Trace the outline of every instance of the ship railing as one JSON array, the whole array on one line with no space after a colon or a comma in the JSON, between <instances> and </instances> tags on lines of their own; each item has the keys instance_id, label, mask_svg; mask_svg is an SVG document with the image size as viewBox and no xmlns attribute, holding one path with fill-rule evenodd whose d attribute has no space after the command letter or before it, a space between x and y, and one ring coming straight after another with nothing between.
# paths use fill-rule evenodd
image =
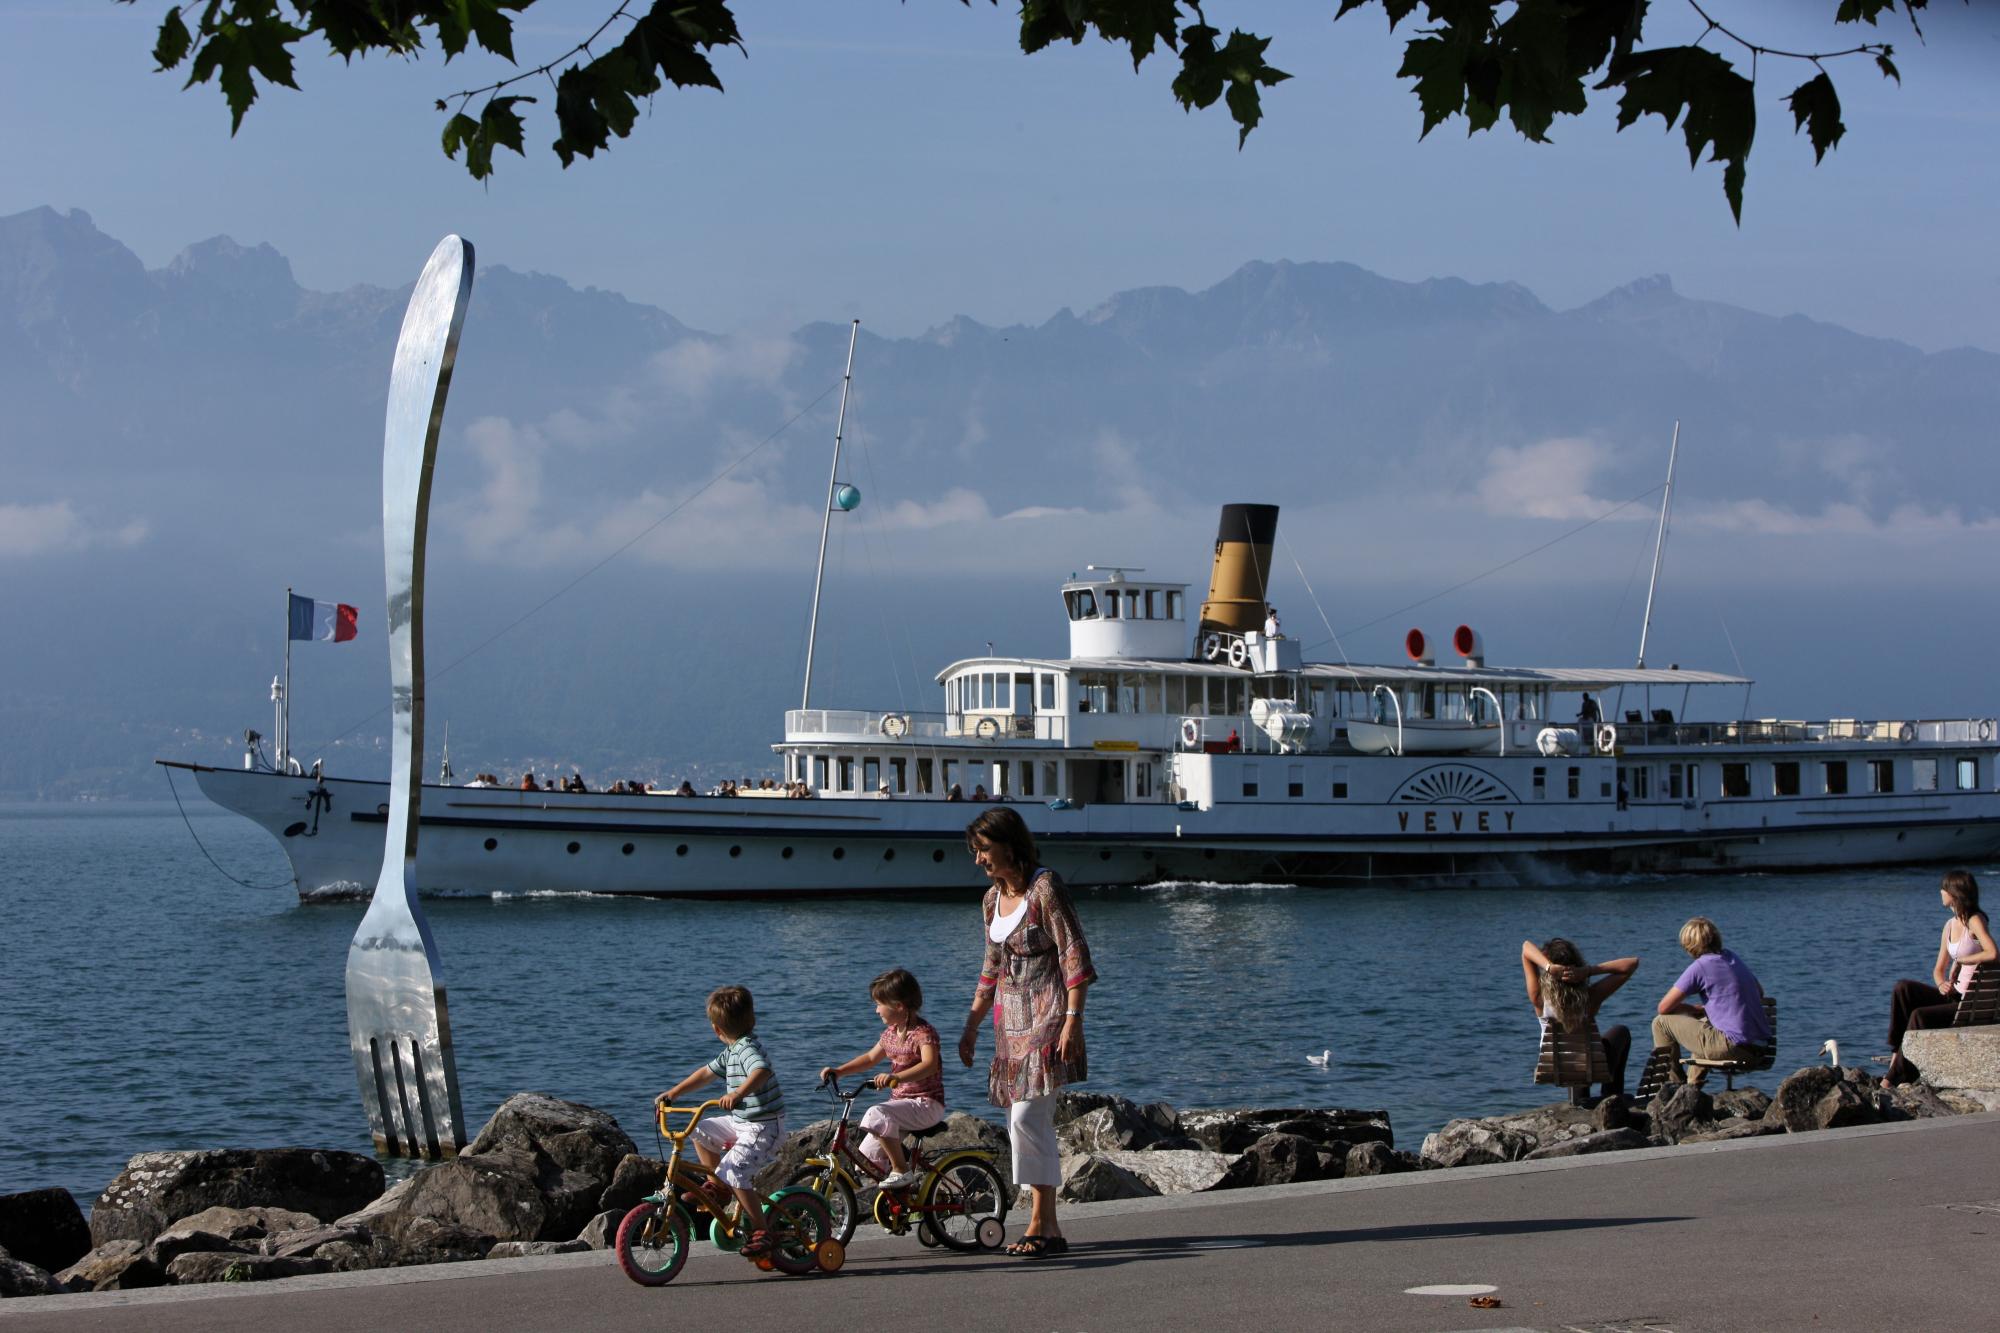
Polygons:
<instances>
[{"instance_id":1,"label":"ship railing","mask_svg":"<svg viewBox=\"0 0 2000 1333\"><path fill-rule=\"evenodd\" d=\"M1949 744L1990 744L2000 730L2000 722L1992 718L1912 719L1840 719L1817 720L1755 719L1728 722L1614 723L1619 746L1700 746L1875 743L1893 745L1918 743Z\"/></svg>"},{"instance_id":2,"label":"ship railing","mask_svg":"<svg viewBox=\"0 0 2000 1333\"><path fill-rule=\"evenodd\" d=\"M1022 716L1006 713L964 713L812 709L787 711L784 718L787 741L825 740L862 741L891 745L915 745L968 742L991 743L1014 741L1064 742L1067 718L1053 714Z\"/></svg>"}]
</instances>

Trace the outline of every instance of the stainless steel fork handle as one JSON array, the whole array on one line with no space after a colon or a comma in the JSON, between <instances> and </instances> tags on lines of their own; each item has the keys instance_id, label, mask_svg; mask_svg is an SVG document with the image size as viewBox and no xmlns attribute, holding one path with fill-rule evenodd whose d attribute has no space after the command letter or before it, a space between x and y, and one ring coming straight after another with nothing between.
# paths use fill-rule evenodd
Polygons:
<instances>
[{"instance_id":1,"label":"stainless steel fork handle","mask_svg":"<svg viewBox=\"0 0 2000 1333\"><path fill-rule=\"evenodd\" d=\"M425 550L433 466L446 398L473 278L473 246L454 235L437 245L412 293L396 348L386 412L383 461L383 536L392 700L392 777L383 863L374 896L350 947L347 981L350 1039L377 1146L429 1156L452 1153L466 1141L439 953L416 893L424 714L423 621Z\"/></svg>"}]
</instances>

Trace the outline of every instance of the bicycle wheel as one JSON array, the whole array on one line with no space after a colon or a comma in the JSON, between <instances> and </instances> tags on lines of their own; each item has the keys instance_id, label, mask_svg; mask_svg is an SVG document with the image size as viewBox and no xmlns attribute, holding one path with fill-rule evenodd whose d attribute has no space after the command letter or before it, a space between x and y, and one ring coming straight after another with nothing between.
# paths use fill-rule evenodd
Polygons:
<instances>
[{"instance_id":1,"label":"bicycle wheel","mask_svg":"<svg viewBox=\"0 0 2000 1333\"><path fill-rule=\"evenodd\" d=\"M690 1246L690 1225L684 1213L670 1203L642 1203L630 1210L620 1223L614 1242L616 1257L622 1270L634 1282L651 1287L662 1286L672 1281L685 1264Z\"/></svg>"},{"instance_id":2,"label":"bicycle wheel","mask_svg":"<svg viewBox=\"0 0 2000 1333\"><path fill-rule=\"evenodd\" d=\"M919 1224L917 1230L917 1239L924 1248L936 1248L942 1245L942 1241L930 1217L925 1217Z\"/></svg>"},{"instance_id":3,"label":"bicycle wheel","mask_svg":"<svg viewBox=\"0 0 2000 1333\"><path fill-rule=\"evenodd\" d=\"M771 1242L769 1256L778 1271L791 1275L803 1275L818 1269L818 1247L821 1242L832 1238L833 1223L826 1202L808 1187L779 1191L766 1206L765 1227Z\"/></svg>"},{"instance_id":4,"label":"bicycle wheel","mask_svg":"<svg viewBox=\"0 0 2000 1333\"><path fill-rule=\"evenodd\" d=\"M995 1218L1004 1224L1008 1206L1008 1188L994 1165L984 1156L970 1155L948 1159L926 1180L919 1202L929 1223L945 1246L960 1251L979 1250L978 1229L982 1219Z\"/></svg>"},{"instance_id":5,"label":"bicycle wheel","mask_svg":"<svg viewBox=\"0 0 2000 1333\"><path fill-rule=\"evenodd\" d=\"M859 1212L853 1190L845 1178L832 1168L807 1166L795 1171L787 1186L809 1188L827 1204L833 1227L832 1238L840 1241L843 1246L851 1242L858 1223Z\"/></svg>"}]
</instances>

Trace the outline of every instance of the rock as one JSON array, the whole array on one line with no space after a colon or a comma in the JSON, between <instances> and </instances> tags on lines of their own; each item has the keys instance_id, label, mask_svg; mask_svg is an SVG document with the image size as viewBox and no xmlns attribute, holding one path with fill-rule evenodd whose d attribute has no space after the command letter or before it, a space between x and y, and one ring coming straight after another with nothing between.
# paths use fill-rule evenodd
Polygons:
<instances>
[{"instance_id":1,"label":"rock","mask_svg":"<svg viewBox=\"0 0 2000 1333\"><path fill-rule=\"evenodd\" d=\"M611 1181L598 1200L598 1210L615 1210L621 1215L635 1206L646 1196L657 1191L664 1184L666 1167L663 1161L634 1152L621 1159L614 1171Z\"/></svg>"},{"instance_id":2,"label":"rock","mask_svg":"<svg viewBox=\"0 0 2000 1333\"><path fill-rule=\"evenodd\" d=\"M1921 1073L1924 1081L1937 1088L2000 1091L2000 1026L1985 1025L1957 1028L1913 1029L1905 1033L1901 1049L1903 1054Z\"/></svg>"},{"instance_id":3,"label":"rock","mask_svg":"<svg viewBox=\"0 0 2000 1333\"><path fill-rule=\"evenodd\" d=\"M1408 1169L1399 1155L1385 1144L1378 1142L1369 1142L1354 1145L1347 1150L1343 1174L1347 1177L1382 1175L1397 1173Z\"/></svg>"},{"instance_id":4,"label":"rock","mask_svg":"<svg viewBox=\"0 0 2000 1333\"><path fill-rule=\"evenodd\" d=\"M181 1233L205 1233L233 1241L261 1239L273 1231L296 1230L320 1226L318 1219L308 1214L285 1209L258 1207L234 1208L217 1206L177 1220L155 1238L155 1245Z\"/></svg>"},{"instance_id":5,"label":"rock","mask_svg":"<svg viewBox=\"0 0 2000 1333\"><path fill-rule=\"evenodd\" d=\"M1767 1112L1772 1099L1760 1089L1750 1086L1745 1086L1741 1088L1710 1094L1717 1118L1739 1117L1748 1120L1761 1119Z\"/></svg>"},{"instance_id":6,"label":"rock","mask_svg":"<svg viewBox=\"0 0 2000 1333\"><path fill-rule=\"evenodd\" d=\"M1450 1167L1515 1161L1538 1149L1599 1132L1591 1112L1564 1102L1522 1112L1484 1119L1452 1120L1442 1129L1426 1137L1420 1159L1430 1167Z\"/></svg>"},{"instance_id":7,"label":"rock","mask_svg":"<svg viewBox=\"0 0 2000 1333\"><path fill-rule=\"evenodd\" d=\"M1070 1120L1057 1131L1060 1150L1065 1155L1144 1149L1162 1136L1161 1127L1135 1104L1123 1099L1115 1099L1112 1103L1086 1112Z\"/></svg>"},{"instance_id":8,"label":"rock","mask_svg":"<svg viewBox=\"0 0 2000 1333\"><path fill-rule=\"evenodd\" d=\"M1869 1095L1843 1077L1843 1071L1826 1066L1809 1066L1794 1073L1782 1082L1765 1115L1765 1121L1781 1125L1790 1132L1804 1132L1847 1125L1877 1123L1881 1117Z\"/></svg>"},{"instance_id":9,"label":"rock","mask_svg":"<svg viewBox=\"0 0 2000 1333\"><path fill-rule=\"evenodd\" d=\"M1145 1150L1192 1150L1197 1149L1206 1150L1206 1145L1191 1136L1177 1134L1163 1137L1145 1145Z\"/></svg>"},{"instance_id":10,"label":"rock","mask_svg":"<svg viewBox=\"0 0 2000 1333\"><path fill-rule=\"evenodd\" d=\"M1223 1188L1258 1187L1336 1177L1345 1171L1345 1157L1326 1157L1336 1166L1331 1172L1323 1162L1321 1149L1303 1136L1275 1131L1258 1139L1230 1166L1221 1184Z\"/></svg>"},{"instance_id":11,"label":"rock","mask_svg":"<svg viewBox=\"0 0 2000 1333\"><path fill-rule=\"evenodd\" d=\"M526 1092L509 1096L457 1162L502 1162L534 1184L542 1197L541 1235L523 1236L493 1232L498 1239L568 1240L600 1209L599 1202L624 1158L637 1152L635 1146L613 1117L597 1109L540 1093Z\"/></svg>"},{"instance_id":12,"label":"rock","mask_svg":"<svg viewBox=\"0 0 2000 1333\"><path fill-rule=\"evenodd\" d=\"M464 1156L422 1169L400 1187L395 1205L378 1212L374 1210L340 1219L343 1224L366 1226L375 1236L405 1246L415 1239L413 1228L424 1226L485 1236L480 1254L496 1240L531 1240L559 1238L546 1234L554 1224L546 1198L518 1156ZM562 1240L570 1238L590 1216L585 1214ZM460 1247L455 1240L447 1248L456 1252Z\"/></svg>"},{"instance_id":13,"label":"rock","mask_svg":"<svg viewBox=\"0 0 2000 1333\"><path fill-rule=\"evenodd\" d=\"M1706 1142L1723 1141L1783 1133L1783 1126L1764 1119L1749 1119L1741 1117L1729 1117L1681 1137L1679 1141L1682 1145Z\"/></svg>"},{"instance_id":14,"label":"rock","mask_svg":"<svg viewBox=\"0 0 2000 1333\"><path fill-rule=\"evenodd\" d=\"M67 1290L47 1269L12 1256L4 1248L0 1248L0 1298L27 1297L62 1294Z\"/></svg>"},{"instance_id":15,"label":"rock","mask_svg":"<svg viewBox=\"0 0 2000 1333\"><path fill-rule=\"evenodd\" d=\"M1222 1187L1235 1160L1233 1156L1201 1150L1111 1152L1094 1155L1136 1175L1156 1192L1162 1194L1177 1194L1199 1192Z\"/></svg>"},{"instance_id":16,"label":"rock","mask_svg":"<svg viewBox=\"0 0 2000 1333\"><path fill-rule=\"evenodd\" d=\"M53 1272L67 1268L93 1249L89 1227L74 1197L64 1188L47 1188L0 1195L0 1248L19 1261Z\"/></svg>"},{"instance_id":17,"label":"rock","mask_svg":"<svg viewBox=\"0 0 2000 1333\"><path fill-rule=\"evenodd\" d=\"M258 1243L258 1252L275 1257L310 1257L318 1254L322 1247L336 1243L366 1245L371 1236L364 1228L328 1224L275 1231Z\"/></svg>"},{"instance_id":18,"label":"rock","mask_svg":"<svg viewBox=\"0 0 2000 1333\"><path fill-rule=\"evenodd\" d=\"M1095 1154L1083 1154L1064 1159L1058 1193L1060 1199L1072 1202L1093 1202L1156 1196L1160 1191L1131 1171Z\"/></svg>"},{"instance_id":19,"label":"rock","mask_svg":"<svg viewBox=\"0 0 2000 1333\"><path fill-rule=\"evenodd\" d=\"M247 1254L256 1252L256 1241L239 1242L218 1234L180 1227L164 1232L147 1247L147 1257L171 1274L173 1260L184 1254L193 1253L216 1253Z\"/></svg>"},{"instance_id":20,"label":"rock","mask_svg":"<svg viewBox=\"0 0 2000 1333\"><path fill-rule=\"evenodd\" d=\"M130 1290L165 1285L165 1271L144 1254L145 1246L133 1239L119 1239L98 1246L69 1267L56 1274L56 1279L68 1290Z\"/></svg>"},{"instance_id":21,"label":"rock","mask_svg":"<svg viewBox=\"0 0 2000 1333\"><path fill-rule=\"evenodd\" d=\"M567 1241L512 1241L496 1243L487 1254L486 1259L518 1258L587 1252L593 1248L580 1238Z\"/></svg>"},{"instance_id":22,"label":"rock","mask_svg":"<svg viewBox=\"0 0 2000 1333\"><path fill-rule=\"evenodd\" d=\"M327 1261L308 1258L281 1258L269 1256L208 1252L184 1253L167 1266L167 1276L178 1286L218 1282L254 1282L329 1272L333 1270Z\"/></svg>"},{"instance_id":23,"label":"rock","mask_svg":"<svg viewBox=\"0 0 2000 1333\"><path fill-rule=\"evenodd\" d=\"M404 1266L481 1260L496 1242L491 1235L459 1225L419 1216L410 1220L394 1241L377 1235L370 1246L375 1267Z\"/></svg>"},{"instance_id":24,"label":"rock","mask_svg":"<svg viewBox=\"0 0 2000 1333\"><path fill-rule=\"evenodd\" d=\"M1523 1160L1538 1160L1634 1149L1648 1147L1652 1143L1647 1135L1631 1128L1618 1128L1567 1139L1538 1148L1528 1153Z\"/></svg>"},{"instance_id":25,"label":"rock","mask_svg":"<svg viewBox=\"0 0 2000 1333\"><path fill-rule=\"evenodd\" d=\"M1100 1093L1080 1092L1066 1089L1059 1092L1053 1112L1053 1122L1058 1129L1084 1114L1112 1104L1123 1099Z\"/></svg>"},{"instance_id":26,"label":"rock","mask_svg":"<svg viewBox=\"0 0 2000 1333\"><path fill-rule=\"evenodd\" d=\"M980 1117L960 1112L948 1113L941 1132L921 1140L923 1153L933 1159L958 1150L979 1150L991 1154L1003 1177L1011 1183L1011 1140L1003 1127Z\"/></svg>"},{"instance_id":27,"label":"rock","mask_svg":"<svg viewBox=\"0 0 2000 1333\"><path fill-rule=\"evenodd\" d=\"M1232 1154L1241 1152L1269 1132L1284 1132L1305 1138L1322 1147L1348 1147L1361 1142L1379 1141L1393 1147L1393 1136L1387 1111L1322 1108L1200 1108L1179 1113L1180 1132L1198 1140L1212 1151Z\"/></svg>"},{"instance_id":28,"label":"rock","mask_svg":"<svg viewBox=\"0 0 2000 1333\"><path fill-rule=\"evenodd\" d=\"M136 1154L97 1199L90 1218L90 1233L95 1246L117 1238L149 1243L172 1222L214 1206L284 1208L324 1218L350 1213L383 1194L383 1170L375 1158L341 1151L285 1148L154 1152Z\"/></svg>"},{"instance_id":29,"label":"rock","mask_svg":"<svg viewBox=\"0 0 2000 1333\"><path fill-rule=\"evenodd\" d=\"M1592 1122L1598 1132L1624 1128L1643 1128L1649 1125L1647 1115L1636 1113L1630 1101L1620 1094L1614 1094L1601 1099L1591 1110Z\"/></svg>"},{"instance_id":30,"label":"rock","mask_svg":"<svg viewBox=\"0 0 2000 1333\"><path fill-rule=\"evenodd\" d=\"M1183 1135L1178 1110L1166 1102L1152 1102L1139 1107L1139 1113L1152 1123L1158 1133L1163 1136L1177 1137Z\"/></svg>"},{"instance_id":31,"label":"rock","mask_svg":"<svg viewBox=\"0 0 2000 1333\"><path fill-rule=\"evenodd\" d=\"M834 1121L821 1120L789 1133L781 1144L772 1162L760 1171L756 1179L757 1186L767 1194L789 1183L810 1157L820 1156L829 1142ZM859 1133L852 1126L850 1132Z\"/></svg>"},{"instance_id":32,"label":"rock","mask_svg":"<svg viewBox=\"0 0 2000 1333\"><path fill-rule=\"evenodd\" d=\"M1687 1083L1668 1083L1653 1096L1647 1112L1651 1135L1668 1143L1678 1143L1686 1134L1702 1132L1714 1118L1713 1101L1703 1089Z\"/></svg>"},{"instance_id":33,"label":"rock","mask_svg":"<svg viewBox=\"0 0 2000 1333\"><path fill-rule=\"evenodd\" d=\"M1982 1090L1941 1088L1936 1090L1940 1101L1958 1114L1971 1114L2000 1110L2000 1092Z\"/></svg>"},{"instance_id":34,"label":"rock","mask_svg":"<svg viewBox=\"0 0 2000 1333\"><path fill-rule=\"evenodd\" d=\"M312 1256L329 1264L331 1271L344 1273L369 1270L378 1266L376 1254L371 1243L364 1241L336 1241L321 1245Z\"/></svg>"},{"instance_id":35,"label":"rock","mask_svg":"<svg viewBox=\"0 0 2000 1333\"><path fill-rule=\"evenodd\" d=\"M1909 1119L1942 1117L1960 1114L1959 1110L1944 1099L1938 1091L1923 1083L1912 1083L1895 1087L1878 1097L1878 1108L1882 1110L1885 1119Z\"/></svg>"},{"instance_id":36,"label":"rock","mask_svg":"<svg viewBox=\"0 0 2000 1333\"><path fill-rule=\"evenodd\" d=\"M590 1250L607 1250L612 1248L618 1228L629 1209L610 1209L595 1216L583 1229L577 1238Z\"/></svg>"}]
</instances>

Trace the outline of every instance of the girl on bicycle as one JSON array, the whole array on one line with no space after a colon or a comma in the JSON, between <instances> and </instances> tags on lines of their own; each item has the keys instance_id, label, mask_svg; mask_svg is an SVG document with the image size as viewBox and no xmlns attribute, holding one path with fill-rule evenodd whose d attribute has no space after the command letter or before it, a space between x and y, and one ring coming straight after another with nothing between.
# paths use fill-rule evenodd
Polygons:
<instances>
[{"instance_id":1,"label":"girl on bicycle","mask_svg":"<svg viewBox=\"0 0 2000 1333\"><path fill-rule=\"evenodd\" d=\"M921 1017L922 991L915 977L907 969L894 968L878 976L869 986L876 1012L885 1027L878 1041L862 1054L820 1071L821 1081L874 1066L886 1059L891 1070L874 1077L876 1087L894 1086L891 1099L868 1109L859 1124L868 1134L861 1153L879 1169L891 1172L880 1184L885 1189L901 1189L915 1183L919 1176L910 1169L901 1141L902 1132L926 1129L940 1122L945 1114L939 1033Z\"/></svg>"}]
</instances>

